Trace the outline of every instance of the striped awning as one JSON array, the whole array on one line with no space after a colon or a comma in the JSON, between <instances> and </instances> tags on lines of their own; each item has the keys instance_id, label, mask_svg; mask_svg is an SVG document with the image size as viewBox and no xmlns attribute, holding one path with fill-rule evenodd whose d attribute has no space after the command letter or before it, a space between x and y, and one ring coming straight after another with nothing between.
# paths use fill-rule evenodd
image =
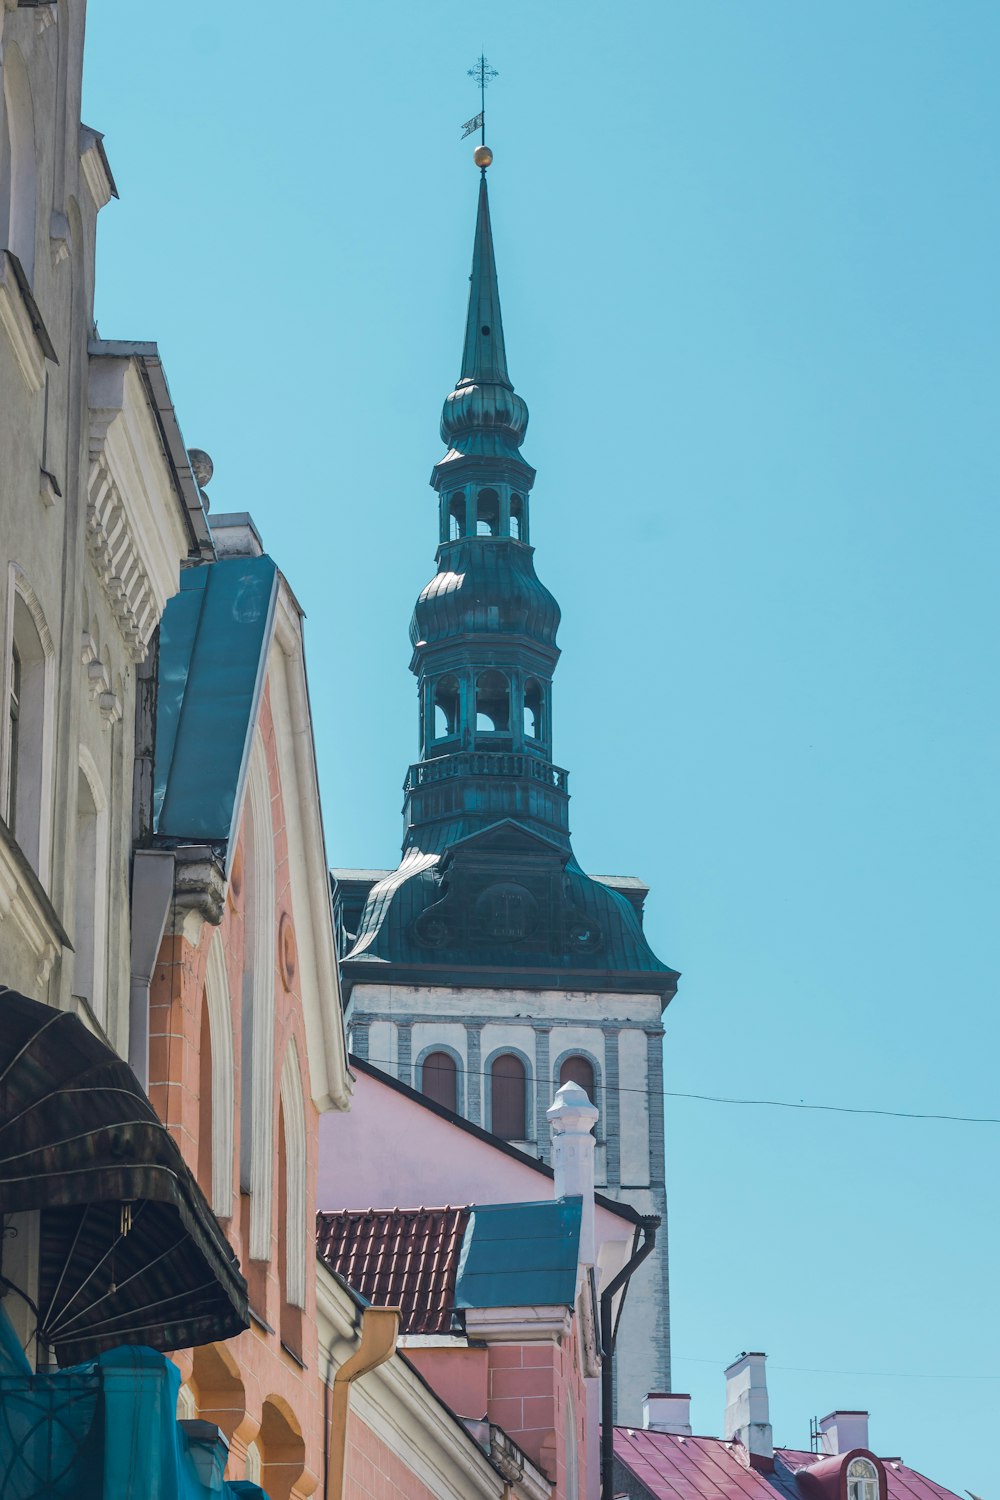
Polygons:
<instances>
[{"instance_id":1,"label":"striped awning","mask_svg":"<svg viewBox=\"0 0 1000 1500\"><path fill-rule=\"evenodd\" d=\"M41 1211L37 1337L55 1351L60 1364L76 1364L118 1344L141 1344L165 1351L232 1337L247 1327L247 1288L236 1259L191 1172L129 1066L77 1019L0 985L0 1212Z\"/></svg>"}]
</instances>

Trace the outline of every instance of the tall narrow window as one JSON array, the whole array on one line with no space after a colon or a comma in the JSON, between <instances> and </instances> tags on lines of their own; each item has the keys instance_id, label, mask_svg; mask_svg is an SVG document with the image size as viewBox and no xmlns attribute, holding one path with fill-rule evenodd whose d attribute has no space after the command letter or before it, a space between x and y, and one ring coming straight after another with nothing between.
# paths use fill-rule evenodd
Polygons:
<instances>
[{"instance_id":1,"label":"tall narrow window","mask_svg":"<svg viewBox=\"0 0 1000 1500\"><path fill-rule=\"evenodd\" d=\"M495 732L510 732L510 693L508 680L503 674L495 670L488 670L478 677L476 685L476 726L478 731Z\"/></svg>"},{"instance_id":2,"label":"tall narrow window","mask_svg":"<svg viewBox=\"0 0 1000 1500\"><path fill-rule=\"evenodd\" d=\"M454 1058L446 1051L435 1051L425 1057L421 1070L421 1090L428 1098L452 1111L457 1111L457 1068Z\"/></svg>"},{"instance_id":3,"label":"tall narrow window","mask_svg":"<svg viewBox=\"0 0 1000 1500\"><path fill-rule=\"evenodd\" d=\"M493 1063L491 1073L491 1118L492 1132L503 1139L512 1140L523 1140L527 1138L526 1115L526 1080L524 1064L516 1055L509 1053L498 1056Z\"/></svg>"},{"instance_id":4,"label":"tall narrow window","mask_svg":"<svg viewBox=\"0 0 1000 1500\"><path fill-rule=\"evenodd\" d=\"M197 1176L199 1185L211 1204L213 1197L213 1068L211 1028L207 991L203 991L199 1043L198 1150Z\"/></svg>"},{"instance_id":5,"label":"tall narrow window","mask_svg":"<svg viewBox=\"0 0 1000 1500\"><path fill-rule=\"evenodd\" d=\"M458 730L459 706L459 683L455 677L450 675L441 679L436 683L434 691L434 739L442 739L455 735Z\"/></svg>"},{"instance_id":6,"label":"tall narrow window","mask_svg":"<svg viewBox=\"0 0 1000 1500\"><path fill-rule=\"evenodd\" d=\"M16 642L12 645L11 688L9 702L9 770L4 811L5 819L12 834L17 835L17 788L20 745L21 686L22 672L20 654Z\"/></svg>"},{"instance_id":7,"label":"tall narrow window","mask_svg":"<svg viewBox=\"0 0 1000 1500\"><path fill-rule=\"evenodd\" d=\"M540 739L542 735L542 690L538 681L530 677L525 684L524 699L524 734L531 739Z\"/></svg>"},{"instance_id":8,"label":"tall narrow window","mask_svg":"<svg viewBox=\"0 0 1000 1500\"><path fill-rule=\"evenodd\" d=\"M848 1500L879 1500L878 1472L870 1460L858 1457L852 1460L848 1467L847 1482Z\"/></svg>"},{"instance_id":9,"label":"tall narrow window","mask_svg":"<svg viewBox=\"0 0 1000 1500\"><path fill-rule=\"evenodd\" d=\"M559 1086L572 1082L583 1088L592 1102L595 1096L595 1083L593 1066L587 1058L579 1055L575 1055L565 1058L561 1065L559 1076Z\"/></svg>"},{"instance_id":10,"label":"tall narrow window","mask_svg":"<svg viewBox=\"0 0 1000 1500\"><path fill-rule=\"evenodd\" d=\"M523 497L515 492L511 495L510 508L510 534L512 538L519 540L525 540L524 525L524 504Z\"/></svg>"},{"instance_id":11,"label":"tall narrow window","mask_svg":"<svg viewBox=\"0 0 1000 1500\"><path fill-rule=\"evenodd\" d=\"M457 540L465 534L466 528L466 512L467 506L465 493L460 491L451 496L449 503L449 534L451 540Z\"/></svg>"},{"instance_id":12,"label":"tall narrow window","mask_svg":"<svg viewBox=\"0 0 1000 1500\"><path fill-rule=\"evenodd\" d=\"M477 498L477 520L476 533L480 536L497 536L499 532L499 521L500 513L498 493L492 487L478 491Z\"/></svg>"},{"instance_id":13,"label":"tall narrow window","mask_svg":"<svg viewBox=\"0 0 1000 1500\"><path fill-rule=\"evenodd\" d=\"M97 766L90 754L81 746L79 764L76 815L73 992L87 1001L100 1020L105 1020L109 877L108 844L109 821L106 796Z\"/></svg>"},{"instance_id":14,"label":"tall narrow window","mask_svg":"<svg viewBox=\"0 0 1000 1500\"><path fill-rule=\"evenodd\" d=\"M3 770L0 785L0 811L33 869L46 880L50 747L47 740L51 678L49 666L54 654L53 642L32 590L12 563L7 584L13 591L13 616L4 671L6 711L0 723L3 739L0 755Z\"/></svg>"}]
</instances>

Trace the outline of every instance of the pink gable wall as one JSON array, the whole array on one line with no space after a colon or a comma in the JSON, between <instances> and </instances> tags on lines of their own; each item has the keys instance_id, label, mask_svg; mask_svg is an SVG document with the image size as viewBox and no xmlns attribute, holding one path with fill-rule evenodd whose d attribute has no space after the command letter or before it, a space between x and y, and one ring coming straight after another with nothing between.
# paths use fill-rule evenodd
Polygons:
<instances>
[{"instance_id":1,"label":"pink gable wall","mask_svg":"<svg viewBox=\"0 0 1000 1500\"><path fill-rule=\"evenodd\" d=\"M542 1200L553 1196L553 1181L545 1174L461 1129L369 1075L357 1071L350 1112L320 1117L317 1208L329 1211L345 1208L434 1206ZM633 1233L627 1221L598 1205L596 1228L598 1245L614 1242L614 1266L623 1263Z\"/></svg>"}]
</instances>

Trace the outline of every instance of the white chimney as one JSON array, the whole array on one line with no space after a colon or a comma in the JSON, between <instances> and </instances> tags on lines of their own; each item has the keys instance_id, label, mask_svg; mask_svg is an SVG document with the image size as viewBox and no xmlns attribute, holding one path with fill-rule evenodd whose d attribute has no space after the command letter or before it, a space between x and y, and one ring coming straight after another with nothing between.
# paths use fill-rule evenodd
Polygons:
<instances>
[{"instance_id":1,"label":"white chimney","mask_svg":"<svg viewBox=\"0 0 1000 1500\"><path fill-rule=\"evenodd\" d=\"M773 1464L774 1449L772 1428L770 1424L764 1353L752 1352L743 1354L726 1369L726 1402L724 1432L725 1440L737 1440L747 1449L753 1467L770 1468Z\"/></svg>"},{"instance_id":2,"label":"white chimney","mask_svg":"<svg viewBox=\"0 0 1000 1500\"><path fill-rule=\"evenodd\" d=\"M823 1453L829 1455L843 1454L858 1448L869 1449L869 1413L865 1411L834 1411L820 1420L819 1427Z\"/></svg>"},{"instance_id":3,"label":"white chimney","mask_svg":"<svg viewBox=\"0 0 1000 1500\"><path fill-rule=\"evenodd\" d=\"M592 1132L599 1115L584 1089L576 1083L568 1082L557 1091L553 1103L547 1111L552 1140L552 1160L555 1198L579 1196L583 1199L579 1257L580 1265L591 1266L596 1263L595 1238L594 1175L595 1138Z\"/></svg>"},{"instance_id":4,"label":"white chimney","mask_svg":"<svg viewBox=\"0 0 1000 1500\"><path fill-rule=\"evenodd\" d=\"M645 1429L682 1436L692 1436L690 1420L690 1403L691 1399L690 1394L651 1392L643 1398L643 1413L642 1424Z\"/></svg>"}]
</instances>

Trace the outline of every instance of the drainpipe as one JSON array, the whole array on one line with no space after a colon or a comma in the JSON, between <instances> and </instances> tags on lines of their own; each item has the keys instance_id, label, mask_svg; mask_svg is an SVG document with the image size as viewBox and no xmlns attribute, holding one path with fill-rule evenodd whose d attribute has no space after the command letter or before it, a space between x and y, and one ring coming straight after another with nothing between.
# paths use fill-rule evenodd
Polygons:
<instances>
[{"instance_id":1,"label":"drainpipe","mask_svg":"<svg viewBox=\"0 0 1000 1500\"><path fill-rule=\"evenodd\" d=\"M132 871L131 944L128 1061L143 1088L149 1090L149 1017L151 980L167 923L174 887L174 856L171 852L140 848L135 852Z\"/></svg>"},{"instance_id":2,"label":"drainpipe","mask_svg":"<svg viewBox=\"0 0 1000 1500\"><path fill-rule=\"evenodd\" d=\"M634 1272L653 1250L660 1221L657 1216L643 1217L636 1230L631 1258L602 1292L600 1300L601 1355L602 1359L601 1382L601 1500L613 1500L613 1437L614 1427L613 1362L619 1325L628 1285ZM616 1317L613 1317L613 1300L618 1291L625 1287Z\"/></svg>"},{"instance_id":3,"label":"drainpipe","mask_svg":"<svg viewBox=\"0 0 1000 1500\"><path fill-rule=\"evenodd\" d=\"M351 1386L355 1380L386 1362L395 1352L401 1313L400 1309L368 1306L362 1313L359 1345L354 1354L339 1367L334 1378L326 1490L327 1500L344 1500L348 1412Z\"/></svg>"}]
</instances>

